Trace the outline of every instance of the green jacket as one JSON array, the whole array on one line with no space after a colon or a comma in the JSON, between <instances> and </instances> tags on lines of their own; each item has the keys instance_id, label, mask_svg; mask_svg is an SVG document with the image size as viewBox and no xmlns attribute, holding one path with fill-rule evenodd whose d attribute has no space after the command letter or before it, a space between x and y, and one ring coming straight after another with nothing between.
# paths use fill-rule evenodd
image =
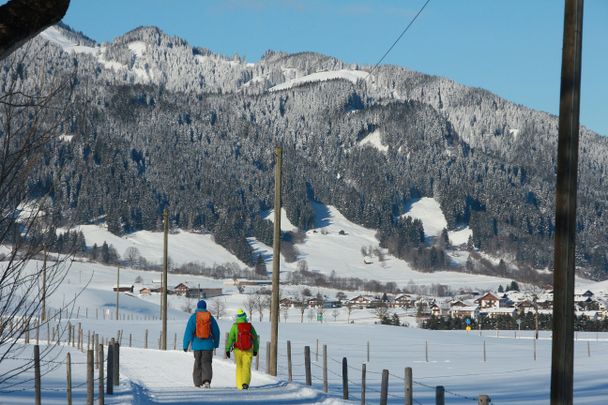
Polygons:
<instances>
[{"instance_id":1,"label":"green jacket","mask_svg":"<svg viewBox=\"0 0 608 405\"><path fill-rule=\"evenodd\" d=\"M225 350L228 351L232 348L237 339L238 329L237 323L241 323L246 322L246 319L241 319L237 318L236 322L232 326L227 339L226 343ZM259 347L259 338L255 329L252 324L251 330L253 341L253 351L258 353Z\"/></svg>"}]
</instances>

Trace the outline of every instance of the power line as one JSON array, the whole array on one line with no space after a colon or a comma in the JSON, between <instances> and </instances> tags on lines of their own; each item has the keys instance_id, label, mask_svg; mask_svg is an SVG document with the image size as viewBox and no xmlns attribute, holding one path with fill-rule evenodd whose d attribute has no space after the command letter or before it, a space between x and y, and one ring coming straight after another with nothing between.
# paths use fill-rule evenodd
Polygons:
<instances>
[{"instance_id":1,"label":"power line","mask_svg":"<svg viewBox=\"0 0 608 405\"><path fill-rule=\"evenodd\" d=\"M390 52L409 29L428 4L429 4L430 0L427 0L417 13L393 43L380 59L374 66L368 74L365 79L366 81Z\"/></svg>"}]
</instances>

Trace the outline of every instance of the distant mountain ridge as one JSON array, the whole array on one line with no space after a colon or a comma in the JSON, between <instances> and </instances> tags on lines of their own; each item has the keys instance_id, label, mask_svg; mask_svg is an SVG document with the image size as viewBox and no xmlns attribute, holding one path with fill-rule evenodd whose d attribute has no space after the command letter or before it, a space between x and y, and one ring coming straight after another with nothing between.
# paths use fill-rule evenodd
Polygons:
<instances>
[{"instance_id":1,"label":"distant mountain ridge","mask_svg":"<svg viewBox=\"0 0 608 405\"><path fill-rule=\"evenodd\" d=\"M557 117L509 102L489 92L395 66L381 66L368 77L371 66L344 63L332 57L307 52L292 54L268 50L259 62L249 63L237 56L231 58L193 46L154 27L140 27L101 45L62 26L55 26L33 39L28 50L39 57L24 69L24 86L28 87L28 72L43 62L55 76L76 71L75 99L70 105L72 117L66 131L72 141L58 140L53 156L37 172L37 181L32 181L31 193L38 193L50 183L63 185L53 196L58 225L65 222L83 223L103 215L114 233L157 228L162 208L170 206L174 224L183 228L203 228L211 231L219 242L244 261L252 260L246 236L268 239L269 225L258 214L272 206L272 146L280 143L285 151L285 205L290 220L303 230L314 226L311 202L317 200L336 207L353 222L379 230L382 243L400 251L394 253L409 259L430 246L420 246L415 233L402 230L416 225L397 222L407 203L426 195L439 201L450 230L467 225L473 230L472 246L503 256L520 265L541 268L551 267L554 224L554 193L557 132ZM583 275L604 279L608 271L607 208L608 198L603 178L608 166L608 140L582 127L579 179L578 264ZM5 69L0 82L11 80Z\"/></svg>"}]
</instances>

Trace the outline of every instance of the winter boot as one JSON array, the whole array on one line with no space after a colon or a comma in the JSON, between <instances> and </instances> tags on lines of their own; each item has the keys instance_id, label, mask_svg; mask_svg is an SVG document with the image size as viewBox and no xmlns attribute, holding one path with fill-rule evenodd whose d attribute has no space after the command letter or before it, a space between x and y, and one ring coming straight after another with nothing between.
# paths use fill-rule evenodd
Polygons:
<instances>
[{"instance_id":1,"label":"winter boot","mask_svg":"<svg viewBox=\"0 0 608 405\"><path fill-rule=\"evenodd\" d=\"M206 382L203 382L202 388L204 388L209 389L210 387L210 382L208 381L204 381Z\"/></svg>"},{"instance_id":2,"label":"winter boot","mask_svg":"<svg viewBox=\"0 0 608 405\"><path fill-rule=\"evenodd\" d=\"M243 384L242 385L243 390L247 390L249 387L249 385L245 383Z\"/></svg>"}]
</instances>

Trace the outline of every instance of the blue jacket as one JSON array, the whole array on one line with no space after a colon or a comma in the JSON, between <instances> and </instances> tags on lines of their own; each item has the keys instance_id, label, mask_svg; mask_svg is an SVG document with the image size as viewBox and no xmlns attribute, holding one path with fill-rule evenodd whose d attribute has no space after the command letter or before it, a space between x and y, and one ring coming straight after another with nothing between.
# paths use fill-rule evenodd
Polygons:
<instances>
[{"instance_id":1,"label":"blue jacket","mask_svg":"<svg viewBox=\"0 0 608 405\"><path fill-rule=\"evenodd\" d=\"M211 336L206 339L200 339L196 337L196 312L203 311L207 311L202 309L198 309L190 316L184 333L183 344L183 349L187 350L191 342L192 344L192 350L212 350L219 347L220 339L220 331L217 323L214 317L211 315Z\"/></svg>"}]
</instances>

